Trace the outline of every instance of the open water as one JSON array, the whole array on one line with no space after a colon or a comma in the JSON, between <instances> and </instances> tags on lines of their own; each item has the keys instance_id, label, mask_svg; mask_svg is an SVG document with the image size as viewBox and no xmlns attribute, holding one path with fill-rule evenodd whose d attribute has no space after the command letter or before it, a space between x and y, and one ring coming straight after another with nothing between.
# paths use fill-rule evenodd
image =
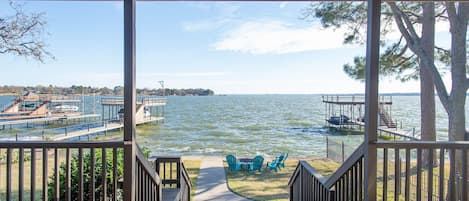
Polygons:
<instances>
[{"instance_id":1,"label":"open water","mask_svg":"<svg viewBox=\"0 0 469 201\"><path fill-rule=\"evenodd\" d=\"M228 95L226 96L206 96L168 97L168 104L165 110L166 123L141 126L137 127L137 139L140 145L147 147L154 153L160 155L222 155L228 153L233 153L239 155L249 155L260 154L268 156L277 154L281 152L287 152L296 157L325 156L325 135L337 140L344 140L348 146L357 146L363 138L362 134L345 136L333 133L324 128L325 122L325 108L320 95ZM409 130L419 127L420 109L418 96L393 96L392 116L404 130ZM437 134L439 140L445 140L447 135L447 115L438 101L437 106ZM86 97L85 112L90 113L94 109L101 111L99 103L93 104L94 97ZM0 97L0 106L13 98L11 97ZM469 116L469 100L466 104L466 116ZM0 132L0 135L9 135L4 132Z\"/></svg>"}]
</instances>

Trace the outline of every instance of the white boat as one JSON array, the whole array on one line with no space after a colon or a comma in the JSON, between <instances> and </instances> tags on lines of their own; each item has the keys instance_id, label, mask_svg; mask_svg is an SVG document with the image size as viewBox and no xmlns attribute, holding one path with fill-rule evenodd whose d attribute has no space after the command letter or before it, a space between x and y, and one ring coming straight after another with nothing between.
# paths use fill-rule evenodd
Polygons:
<instances>
[{"instance_id":1,"label":"white boat","mask_svg":"<svg viewBox=\"0 0 469 201\"><path fill-rule=\"evenodd\" d=\"M58 106L54 106L53 109L56 112L76 112L80 109L79 108L78 106L68 105L56 105Z\"/></svg>"}]
</instances>

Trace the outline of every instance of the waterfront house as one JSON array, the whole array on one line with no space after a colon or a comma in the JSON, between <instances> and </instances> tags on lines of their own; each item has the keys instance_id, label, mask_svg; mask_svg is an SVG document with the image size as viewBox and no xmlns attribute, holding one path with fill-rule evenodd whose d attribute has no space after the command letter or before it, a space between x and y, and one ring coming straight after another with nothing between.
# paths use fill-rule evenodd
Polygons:
<instances>
[{"instance_id":1,"label":"waterfront house","mask_svg":"<svg viewBox=\"0 0 469 201\"><path fill-rule=\"evenodd\" d=\"M6 180L6 200L13 200L13 194L23 201L27 192L29 197L46 199L61 198L72 200L72 194L77 195L73 200L84 200L87 195L92 200L104 200L108 198L116 201L119 193L124 201L143 200L162 200L167 195L171 194L175 200L189 200L190 187L184 167L178 158L162 158L156 160L156 167L161 163L176 163L177 179L164 179L166 174L153 166L140 150L135 140L136 112L136 93L135 12L136 0L124 0L124 137L121 141L98 142L0 142L0 150L6 151L6 178L0 178ZM290 200L386 200L387 194L393 193L396 199L402 197L406 200L432 200L436 194L439 200L458 200L467 201L468 178L467 171L456 172L454 159L449 163L449 168L445 168L446 153L453 159L457 155L462 155L461 162L463 170L468 168L467 154L469 147L468 141L435 142L418 141L402 142L379 142L377 138L378 89L379 38L381 1L375 0L368 0L368 14L366 82L365 119L365 140L344 164L328 179L323 178L311 167L304 162L300 163L290 181ZM94 168L96 150L100 150L103 160L110 155L113 159L112 167L108 167L106 163L101 164L102 175L96 175L91 171L91 181L83 180L83 167L84 153L90 153L90 168ZM424 150L437 155L439 165L436 170L439 175L450 175L434 179L435 171L427 171L423 178L421 154ZM60 154L65 154L65 192L59 191L59 159ZM53 160L55 180L53 195L48 195L48 172L39 169L48 170L49 160ZM29 192L24 191L25 181L25 152L29 152L31 173ZM77 172L72 172L70 168L72 153L77 153L79 168ZM117 159L123 156L123 179L117 180ZM417 166L416 186L410 185L411 167ZM79 174L77 188L72 188L71 173ZM390 178L391 171L388 164L394 160L394 174L402 176ZM12 166L13 152L18 154L18 166ZM19 167L19 176L12 176L12 167ZM111 169L112 181L107 183L107 169ZM42 185L43 193L36 193L36 185ZM17 184L17 193L12 192L13 184ZM175 188L163 188L167 184L174 184ZM102 187L99 191L94 184L100 182ZM404 164L396 163L401 158L405 158ZM388 158L388 153L394 153L394 159ZM36 184L36 178L41 178L42 184ZM100 177L103 181L94 181ZM388 186L388 180L394 180ZM84 186L88 181L91 186ZM389 187L395 189L388 192ZM123 155L117 154L123 150ZM416 160L411 159L416 155ZM40 162L35 162L40 158Z\"/></svg>"}]
</instances>

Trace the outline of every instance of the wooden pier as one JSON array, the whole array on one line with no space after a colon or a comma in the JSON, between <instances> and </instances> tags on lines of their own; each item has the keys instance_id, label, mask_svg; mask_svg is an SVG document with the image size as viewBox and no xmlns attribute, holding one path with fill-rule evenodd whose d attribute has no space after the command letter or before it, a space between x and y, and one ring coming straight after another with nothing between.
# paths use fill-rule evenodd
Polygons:
<instances>
[{"instance_id":1,"label":"wooden pier","mask_svg":"<svg viewBox=\"0 0 469 201\"><path fill-rule=\"evenodd\" d=\"M123 128L123 98L102 98L101 103L103 107L101 115L95 114L82 115L79 113L68 113L64 115L63 113L56 113L51 116L39 118L27 119L17 119L6 121L0 121L0 129L6 129L7 125L10 129L13 125L26 124L37 124L37 123L78 119L91 118L100 118L100 121L88 121L84 124L73 124L58 128L52 128L55 129L63 129L62 133L50 135L45 135L45 130L42 130L42 136L31 136L28 140L46 140L59 141L88 135L96 133L100 133ZM155 122L164 122L164 107L166 106L167 100L163 98L146 97L144 98L139 98L136 103L136 123L137 125ZM54 102L69 102L68 100L54 99ZM16 141L21 136L17 134L16 137ZM76 126L81 126L78 131Z\"/></svg>"},{"instance_id":2,"label":"wooden pier","mask_svg":"<svg viewBox=\"0 0 469 201\"><path fill-rule=\"evenodd\" d=\"M82 114L78 111L80 104L84 103L79 97L73 96L49 95L46 96L42 95L42 96L32 93L27 92L25 95L17 97L9 103L6 104L1 107L2 109L0 112L0 120L6 120L8 121L13 120L30 119L41 118L45 118L53 116L76 115ZM64 110L64 108L60 108L62 105L76 108L73 110Z\"/></svg>"},{"instance_id":3,"label":"wooden pier","mask_svg":"<svg viewBox=\"0 0 469 201\"><path fill-rule=\"evenodd\" d=\"M95 128L91 128L87 129L64 133L64 134L55 135L49 140L56 141L66 140L68 139L77 137L84 136L97 133L110 131L123 128L123 123L119 122L110 122L106 123L106 121L103 126ZM137 125L144 124L152 122L160 122L164 121L164 117L148 117L136 123Z\"/></svg>"},{"instance_id":4,"label":"wooden pier","mask_svg":"<svg viewBox=\"0 0 469 201\"><path fill-rule=\"evenodd\" d=\"M48 117L41 118L27 119L14 120L6 121L0 121L0 126L4 127L6 126L24 124L30 124L47 122L61 120L70 120L88 118L96 118L102 116L98 114L90 114L84 115L76 114L74 115L60 115Z\"/></svg>"}]
</instances>

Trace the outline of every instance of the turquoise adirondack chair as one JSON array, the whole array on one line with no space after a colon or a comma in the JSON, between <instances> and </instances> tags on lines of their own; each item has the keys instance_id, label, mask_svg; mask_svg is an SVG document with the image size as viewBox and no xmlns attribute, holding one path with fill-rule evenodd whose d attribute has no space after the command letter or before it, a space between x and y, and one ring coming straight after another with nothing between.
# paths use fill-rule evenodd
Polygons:
<instances>
[{"instance_id":1,"label":"turquoise adirondack chair","mask_svg":"<svg viewBox=\"0 0 469 201\"><path fill-rule=\"evenodd\" d=\"M279 160L279 167L285 168L285 163L284 163L288 157L288 153L281 153L282 156L283 154L283 158L280 162Z\"/></svg>"},{"instance_id":2,"label":"turquoise adirondack chair","mask_svg":"<svg viewBox=\"0 0 469 201\"><path fill-rule=\"evenodd\" d=\"M271 169L269 170L275 170L273 171L277 172L279 168L279 165L283 160L285 156L282 153L280 156L275 158L275 159L271 161L273 162L268 162L267 164L267 168Z\"/></svg>"},{"instance_id":3,"label":"turquoise adirondack chair","mask_svg":"<svg viewBox=\"0 0 469 201\"><path fill-rule=\"evenodd\" d=\"M259 155L253 158L253 163L250 168L251 171L254 171L258 170L259 172L263 171L260 169L262 169L264 158L261 156Z\"/></svg>"},{"instance_id":4,"label":"turquoise adirondack chair","mask_svg":"<svg viewBox=\"0 0 469 201\"><path fill-rule=\"evenodd\" d=\"M231 155L227 155L226 158L226 160L228 164L228 170L237 172L236 171L240 170L241 167L237 160L235 156Z\"/></svg>"}]
</instances>

